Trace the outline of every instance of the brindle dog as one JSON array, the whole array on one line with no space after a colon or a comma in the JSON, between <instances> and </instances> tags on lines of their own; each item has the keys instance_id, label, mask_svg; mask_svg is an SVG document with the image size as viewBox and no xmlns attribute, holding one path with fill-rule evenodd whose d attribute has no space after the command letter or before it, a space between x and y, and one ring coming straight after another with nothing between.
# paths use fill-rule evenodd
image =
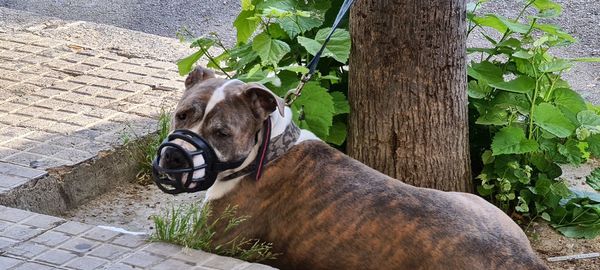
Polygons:
<instances>
[{"instance_id":1,"label":"brindle dog","mask_svg":"<svg viewBox=\"0 0 600 270\"><path fill-rule=\"evenodd\" d=\"M548 269L531 248L526 235L510 218L497 208L479 197L467 193L445 192L411 186L389 177L351 158L320 141L308 131L303 130L295 144L278 158L268 163L259 181L248 175L225 181L224 177L234 172L224 172L207 192L207 199L216 216L228 206L239 206L238 215L248 215L249 219L225 234L221 232L215 236L214 246L225 243L237 235L273 243L273 251L280 254L277 259L266 263L284 269ZM291 122L291 110L283 105L282 101L264 86L216 78L211 71L198 67L186 80L186 90L176 109L172 127L196 132L208 141L222 161L232 161L241 159L254 160L258 145L256 138L264 120L271 116L273 124L273 137L281 133Z\"/></svg>"}]
</instances>

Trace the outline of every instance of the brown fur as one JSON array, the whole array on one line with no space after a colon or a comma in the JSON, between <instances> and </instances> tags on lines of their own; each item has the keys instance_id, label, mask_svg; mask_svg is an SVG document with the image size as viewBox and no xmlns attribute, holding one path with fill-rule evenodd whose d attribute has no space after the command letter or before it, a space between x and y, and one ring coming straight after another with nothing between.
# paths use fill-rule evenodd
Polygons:
<instances>
[{"instance_id":1,"label":"brown fur","mask_svg":"<svg viewBox=\"0 0 600 270\"><path fill-rule=\"evenodd\" d=\"M464 193L444 192L410 186L382 174L322 143L313 141L301 143L267 167L262 178L257 182L247 176L232 192L210 203L217 214L229 205L238 205L240 215L250 215L250 219L220 239L215 244L223 243L237 234L273 243L274 252L282 253L278 259L267 263L282 269L523 269L547 269L534 253L524 233L508 216L479 197Z\"/></svg>"}]
</instances>

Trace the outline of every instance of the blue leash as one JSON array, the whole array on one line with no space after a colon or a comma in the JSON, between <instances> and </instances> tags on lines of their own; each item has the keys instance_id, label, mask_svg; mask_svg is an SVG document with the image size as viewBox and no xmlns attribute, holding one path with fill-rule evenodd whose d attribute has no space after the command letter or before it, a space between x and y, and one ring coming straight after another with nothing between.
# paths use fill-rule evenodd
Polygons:
<instances>
[{"instance_id":1,"label":"blue leash","mask_svg":"<svg viewBox=\"0 0 600 270\"><path fill-rule=\"evenodd\" d=\"M290 106L301 94L302 90L304 86L312 77L316 71L317 65L325 48L331 37L335 31L338 27L341 21L348 11L355 0L344 0L337 15L331 28L330 32L324 41L319 51L318 51L307 65L309 71L303 75L296 89L290 90L285 96L285 101L286 105Z\"/></svg>"}]
</instances>

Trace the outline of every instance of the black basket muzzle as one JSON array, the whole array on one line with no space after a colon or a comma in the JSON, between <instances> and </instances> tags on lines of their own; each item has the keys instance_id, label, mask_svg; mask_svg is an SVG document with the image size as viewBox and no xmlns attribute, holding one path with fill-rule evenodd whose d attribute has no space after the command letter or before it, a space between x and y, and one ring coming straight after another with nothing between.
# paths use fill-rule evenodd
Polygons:
<instances>
[{"instance_id":1,"label":"black basket muzzle","mask_svg":"<svg viewBox=\"0 0 600 270\"><path fill-rule=\"evenodd\" d=\"M162 142L157 151L157 155L152 164L154 181L161 190L166 193L173 194L188 192L188 193L206 190L212 186L220 172L241 166L244 160L233 162L223 162L219 161L212 147L201 137L192 131L181 129L173 132ZM161 166L161 157L165 148L172 148L168 151L178 151L177 155L184 158L186 166L175 168L166 168ZM177 139L188 143L196 149L194 150L188 150L179 144L172 142ZM196 156L201 156L204 164L194 164L194 160L201 160ZM198 177L193 176L197 171Z\"/></svg>"}]
</instances>

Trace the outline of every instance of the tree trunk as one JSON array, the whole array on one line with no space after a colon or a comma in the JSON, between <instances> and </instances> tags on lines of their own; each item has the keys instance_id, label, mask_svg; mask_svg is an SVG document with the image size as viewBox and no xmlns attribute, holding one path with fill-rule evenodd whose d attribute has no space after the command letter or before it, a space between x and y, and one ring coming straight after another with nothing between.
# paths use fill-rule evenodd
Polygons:
<instances>
[{"instance_id":1,"label":"tree trunk","mask_svg":"<svg viewBox=\"0 0 600 270\"><path fill-rule=\"evenodd\" d=\"M352 47L350 60L349 97L352 112L349 119L348 153L353 157L390 176L416 186L447 190L471 192L473 188L471 183L469 163L465 49L466 37L466 0L397 0L393 1L371 0L358 0L351 10L350 25L352 40Z\"/></svg>"}]
</instances>

